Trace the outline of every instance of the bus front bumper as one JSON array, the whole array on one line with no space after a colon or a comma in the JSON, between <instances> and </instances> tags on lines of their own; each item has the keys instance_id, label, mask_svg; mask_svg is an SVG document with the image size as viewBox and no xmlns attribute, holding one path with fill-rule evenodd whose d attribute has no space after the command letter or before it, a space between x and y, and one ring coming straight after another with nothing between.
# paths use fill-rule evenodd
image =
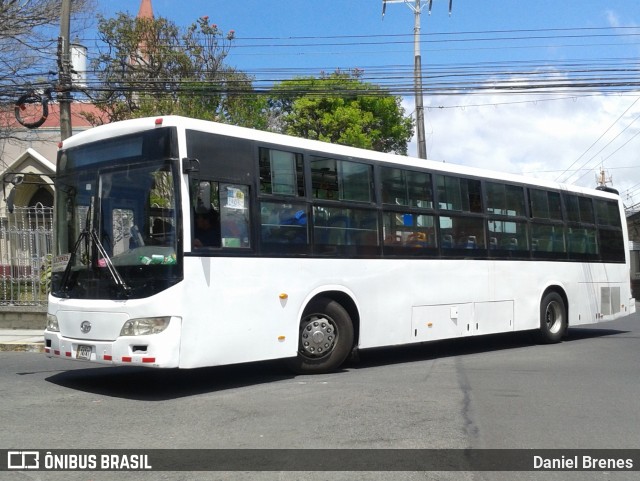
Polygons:
<instances>
[{"instance_id":1,"label":"bus front bumper","mask_svg":"<svg viewBox=\"0 0 640 481\"><path fill-rule=\"evenodd\" d=\"M131 365L161 368L175 368L179 366L181 322L175 322L173 317L168 329L161 333L137 336L121 336L112 341L108 341L72 338L63 336L60 332L44 330L45 355L50 358L60 358L111 365Z\"/></svg>"}]
</instances>

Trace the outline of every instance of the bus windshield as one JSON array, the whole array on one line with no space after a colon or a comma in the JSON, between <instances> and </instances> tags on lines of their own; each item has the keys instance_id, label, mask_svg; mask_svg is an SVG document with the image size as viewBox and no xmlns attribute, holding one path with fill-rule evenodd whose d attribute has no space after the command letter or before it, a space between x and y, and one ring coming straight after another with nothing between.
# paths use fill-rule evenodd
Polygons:
<instances>
[{"instance_id":1,"label":"bus windshield","mask_svg":"<svg viewBox=\"0 0 640 481\"><path fill-rule=\"evenodd\" d=\"M147 297L167 288L182 279L182 268L179 259L180 234L177 204L177 160L169 158L112 160L104 163L82 165L78 168L60 169L56 179L56 212L58 229L55 236L56 252L52 268L52 294L57 297L88 299L114 299Z\"/></svg>"}]
</instances>

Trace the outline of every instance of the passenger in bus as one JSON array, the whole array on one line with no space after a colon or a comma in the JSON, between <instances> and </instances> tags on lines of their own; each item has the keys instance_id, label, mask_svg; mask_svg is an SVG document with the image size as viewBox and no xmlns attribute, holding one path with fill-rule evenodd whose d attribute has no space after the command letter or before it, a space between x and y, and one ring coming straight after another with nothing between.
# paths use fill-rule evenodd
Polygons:
<instances>
[{"instance_id":1,"label":"passenger in bus","mask_svg":"<svg viewBox=\"0 0 640 481\"><path fill-rule=\"evenodd\" d=\"M307 242L307 232L306 228L307 222L307 216L305 210L297 210L294 208L286 210L281 213L280 222L281 226L279 230L283 238L286 242L299 244Z\"/></svg>"},{"instance_id":2,"label":"passenger in bus","mask_svg":"<svg viewBox=\"0 0 640 481\"><path fill-rule=\"evenodd\" d=\"M198 213L195 217L195 224L193 246L194 248L211 247L220 247L221 243L220 238L220 224L219 217L216 210L212 209L207 213Z\"/></svg>"},{"instance_id":3,"label":"passenger in bus","mask_svg":"<svg viewBox=\"0 0 640 481\"><path fill-rule=\"evenodd\" d=\"M153 221L151 237L154 245L171 245L173 241L173 226L170 222L157 218Z\"/></svg>"}]
</instances>

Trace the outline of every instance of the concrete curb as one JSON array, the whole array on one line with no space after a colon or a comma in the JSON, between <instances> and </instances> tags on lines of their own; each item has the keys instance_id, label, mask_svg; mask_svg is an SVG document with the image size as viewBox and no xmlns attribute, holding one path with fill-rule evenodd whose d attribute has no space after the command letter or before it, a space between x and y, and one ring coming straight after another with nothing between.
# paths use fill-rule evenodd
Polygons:
<instances>
[{"instance_id":1,"label":"concrete curb","mask_svg":"<svg viewBox=\"0 0 640 481\"><path fill-rule=\"evenodd\" d=\"M8 352L12 351L19 352L29 352L44 353L44 342L24 342L16 341L14 342L4 342L0 343L0 352Z\"/></svg>"},{"instance_id":2,"label":"concrete curb","mask_svg":"<svg viewBox=\"0 0 640 481\"><path fill-rule=\"evenodd\" d=\"M44 330L36 329L0 329L0 352L5 351L36 352L44 352L45 343L44 342Z\"/></svg>"}]
</instances>

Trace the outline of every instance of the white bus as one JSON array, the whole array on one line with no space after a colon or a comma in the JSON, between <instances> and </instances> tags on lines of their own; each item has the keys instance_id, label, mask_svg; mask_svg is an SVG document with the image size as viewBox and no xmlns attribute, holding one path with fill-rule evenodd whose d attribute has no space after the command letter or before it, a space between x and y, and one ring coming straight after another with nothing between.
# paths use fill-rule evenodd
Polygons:
<instances>
[{"instance_id":1,"label":"white bus","mask_svg":"<svg viewBox=\"0 0 640 481\"><path fill-rule=\"evenodd\" d=\"M369 151L180 117L134 119L98 127L67 139L59 150L56 179L55 254L45 337L46 355L116 365L190 368L286 358L295 371L310 373L337 370L353 350L514 331L537 330L542 342L560 342L568 327L616 319L636 311L630 288L628 239L621 202L617 194L489 171Z\"/></svg>"}]
</instances>

